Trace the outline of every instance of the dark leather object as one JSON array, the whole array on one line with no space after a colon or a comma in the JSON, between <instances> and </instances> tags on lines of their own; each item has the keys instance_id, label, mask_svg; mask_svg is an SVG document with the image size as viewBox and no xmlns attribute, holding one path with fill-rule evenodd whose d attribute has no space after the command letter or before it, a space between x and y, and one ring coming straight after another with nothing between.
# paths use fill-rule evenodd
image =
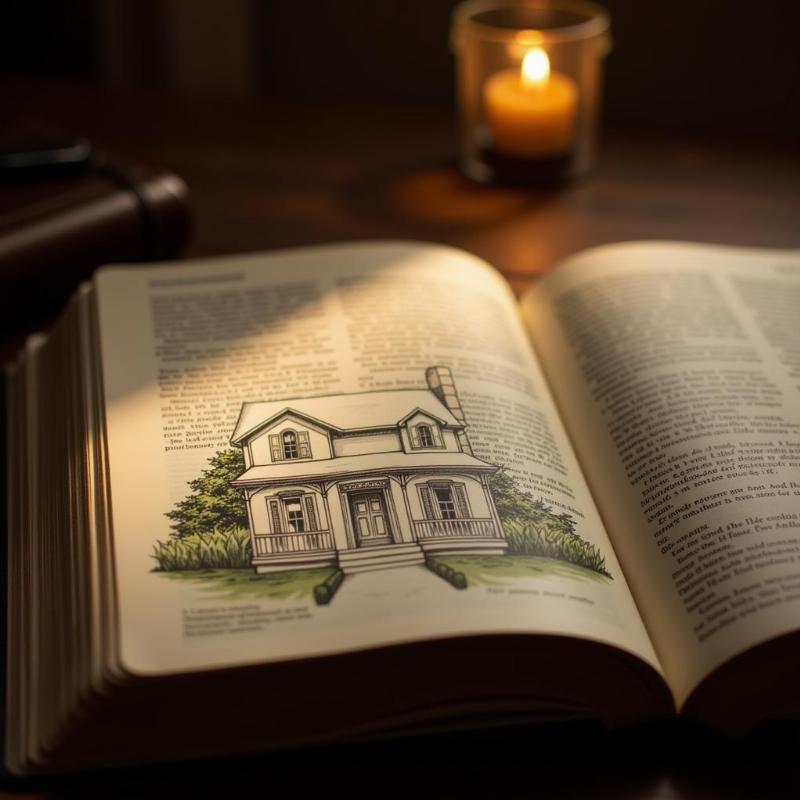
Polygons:
<instances>
[{"instance_id":1,"label":"dark leather object","mask_svg":"<svg viewBox=\"0 0 800 800\"><path fill-rule=\"evenodd\" d=\"M181 178L171 173L142 167L121 167L102 164L77 175L0 183L0 314L5 325L30 317L41 317L52 313L62 306L80 281L89 277L97 267L107 263L166 259L176 256L188 239L191 219L188 188Z\"/></svg>"}]
</instances>

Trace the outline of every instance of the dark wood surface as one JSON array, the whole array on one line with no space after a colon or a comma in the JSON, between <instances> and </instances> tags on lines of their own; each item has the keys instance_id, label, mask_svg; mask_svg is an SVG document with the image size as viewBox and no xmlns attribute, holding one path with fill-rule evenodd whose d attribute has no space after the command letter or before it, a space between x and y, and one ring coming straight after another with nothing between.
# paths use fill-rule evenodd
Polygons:
<instances>
[{"instance_id":1,"label":"dark wood surface","mask_svg":"<svg viewBox=\"0 0 800 800\"><path fill-rule=\"evenodd\" d=\"M186 256L203 256L365 238L407 238L449 243L472 251L500 268L518 292L564 256L592 245L631 239L678 239L747 246L800 248L800 159L797 151L762 140L694 139L640 132L609 132L602 140L597 170L585 180L554 190L484 187L470 183L456 171L453 114L430 108L317 106L258 99L238 100L177 96L7 78L0 80L0 121L16 117L43 118L91 138L102 150L131 161L174 170L188 182L193 198L196 228ZM54 789L53 796L173 797L205 787L228 797L257 782L263 791L289 791L300 796L374 795L587 797L653 799L795 796L798 786L793 760L800 739L792 729L743 743L728 741L677 723L606 736L584 730L490 736L474 742L414 742L338 754L239 763L198 776L192 767L169 775L130 775ZM0 354L7 358L23 339L25 325L3 335ZM31 308L31 321L37 316L33 299L21 297Z\"/></svg>"},{"instance_id":2,"label":"dark wood surface","mask_svg":"<svg viewBox=\"0 0 800 800\"><path fill-rule=\"evenodd\" d=\"M67 129L87 134L101 148L147 164L176 171L186 179L194 196L196 227L189 257L363 238L414 238L449 243L469 250L493 263L520 289L562 257L591 245L633 239L681 239L749 246L800 247L800 149L753 140L685 138L651 132L610 132L602 139L596 171L590 178L556 190L528 190L474 185L455 170L454 117L436 108L316 106L256 99L238 101L135 92L8 79L0 84L4 102L0 119L14 115L54 119Z\"/></svg>"}]
</instances>

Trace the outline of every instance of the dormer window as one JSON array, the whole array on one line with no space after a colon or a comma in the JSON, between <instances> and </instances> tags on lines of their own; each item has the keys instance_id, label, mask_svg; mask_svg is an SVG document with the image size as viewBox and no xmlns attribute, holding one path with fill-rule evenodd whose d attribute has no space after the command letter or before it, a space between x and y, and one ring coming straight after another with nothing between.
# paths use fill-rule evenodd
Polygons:
<instances>
[{"instance_id":1,"label":"dormer window","mask_svg":"<svg viewBox=\"0 0 800 800\"><path fill-rule=\"evenodd\" d=\"M441 448L442 446L440 434L438 428L435 424L424 423L420 423L410 427L410 431L411 445L413 449L422 449Z\"/></svg>"},{"instance_id":2,"label":"dormer window","mask_svg":"<svg viewBox=\"0 0 800 800\"><path fill-rule=\"evenodd\" d=\"M283 456L284 460L298 458L299 452L297 441L297 435L295 431L291 430L284 432L282 436L283 446Z\"/></svg>"},{"instance_id":3,"label":"dormer window","mask_svg":"<svg viewBox=\"0 0 800 800\"><path fill-rule=\"evenodd\" d=\"M269 438L271 458L273 462L297 459L307 459L312 457L308 432L288 429L279 434L271 434Z\"/></svg>"},{"instance_id":4,"label":"dormer window","mask_svg":"<svg viewBox=\"0 0 800 800\"><path fill-rule=\"evenodd\" d=\"M419 446L423 448L429 448L434 446L434 441L430 426L425 424L421 424L417 426L419 438Z\"/></svg>"}]
</instances>

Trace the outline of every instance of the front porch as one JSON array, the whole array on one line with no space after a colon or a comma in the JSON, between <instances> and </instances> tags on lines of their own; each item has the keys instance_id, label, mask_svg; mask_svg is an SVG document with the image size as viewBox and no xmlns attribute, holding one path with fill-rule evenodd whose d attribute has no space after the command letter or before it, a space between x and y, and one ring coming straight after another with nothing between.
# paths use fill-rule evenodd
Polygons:
<instances>
[{"instance_id":1,"label":"front porch","mask_svg":"<svg viewBox=\"0 0 800 800\"><path fill-rule=\"evenodd\" d=\"M288 570L337 565L338 557L331 531L327 530L286 533L256 534L252 537L253 547L253 565L259 574Z\"/></svg>"},{"instance_id":2,"label":"front porch","mask_svg":"<svg viewBox=\"0 0 800 800\"><path fill-rule=\"evenodd\" d=\"M432 539L456 537L461 538L466 537L491 538L498 538L496 524L492 518L453 518L451 519L426 519L418 521L412 521L416 539L420 541Z\"/></svg>"},{"instance_id":3,"label":"front porch","mask_svg":"<svg viewBox=\"0 0 800 800\"><path fill-rule=\"evenodd\" d=\"M403 544L394 543L382 546L363 546L337 551L332 531L325 530L285 533L260 534L253 536L253 565L259 573L324 566L340 566L346 573L423 563L426 554L458 554L503 555L508 547L506 541L497 535L497 527L491 518L463 518L459 519L429 519L412 521L414 542Z\"/></svg>"},{"instance_id":4,"label":"front porch","mask_svg":"<svg viewBox=\"0 0 800 800\"><path fill-rule=\"evenodd\" d=\"M424 553L434 555L458 554L463 555L483 555L487 556L502 555L506 552L508 545L504 538L497 535L498 528L492 518L456 518L454 519L427 519L413 522L415 536Z\"/></svg>"}]
</instances>

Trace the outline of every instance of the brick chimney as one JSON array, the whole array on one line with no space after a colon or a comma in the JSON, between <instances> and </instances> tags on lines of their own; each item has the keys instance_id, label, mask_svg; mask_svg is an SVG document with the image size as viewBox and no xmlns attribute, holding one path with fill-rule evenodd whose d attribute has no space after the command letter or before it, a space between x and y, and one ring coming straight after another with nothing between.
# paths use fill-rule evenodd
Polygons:
<instances>
[{"instance_id":1,"label":"brick chimney","mask_svg":"<svg viewBox=\"0 0 800 800\"><path fill-rule=\"evenodd\" d=\"M451 370L445 366L434 366L428 368L425 373L428 386L441 402L447 407L458 422L466 425L466 420L455 386ZM462 450L468 454L474 455L465 430L457 431L457 436Z\"/></svg>"}]
</instances>

